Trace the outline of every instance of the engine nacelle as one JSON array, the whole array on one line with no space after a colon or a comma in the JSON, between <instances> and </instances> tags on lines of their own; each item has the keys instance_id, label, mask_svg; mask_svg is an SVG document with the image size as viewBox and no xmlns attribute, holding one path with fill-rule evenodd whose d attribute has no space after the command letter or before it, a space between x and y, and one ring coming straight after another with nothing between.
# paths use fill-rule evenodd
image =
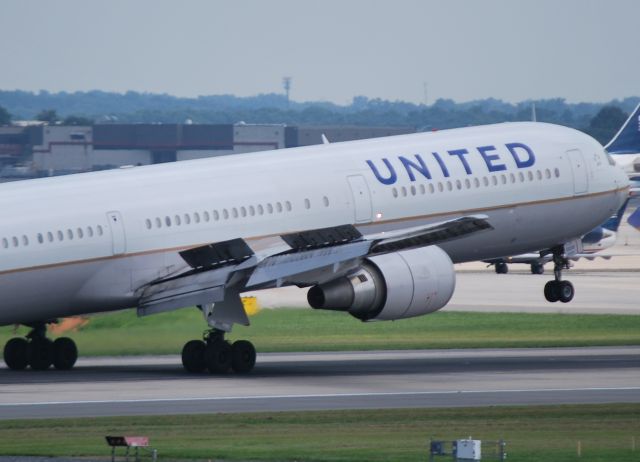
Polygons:
<instances>
[{"instance_id":1,"label":"engine nacelle","mask_svg":"<svg viewBox=\"0 0 640 462\"><path fill-rule=\"evenodd\" d=\"M360 269L351 275L312 287L307 294L308 302L313 308L346 311L355 317L364 321L375 320L394 320L424 315L438 310L446 305L452 296L455 288L455 273L451 259L443 250L436 246L421 248L375 256L365 260Z\"/></svg>"}]
</instances>

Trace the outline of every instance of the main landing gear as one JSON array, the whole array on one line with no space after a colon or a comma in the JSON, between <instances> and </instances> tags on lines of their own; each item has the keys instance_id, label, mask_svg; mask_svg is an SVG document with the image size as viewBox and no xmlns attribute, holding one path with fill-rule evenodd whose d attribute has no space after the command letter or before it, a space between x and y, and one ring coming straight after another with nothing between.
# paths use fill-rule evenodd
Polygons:
<instances>
[{"instance_id":1,"label":"main landing gear","mask_svg":"<svg viewBox=\"0 0 640 462\"><path fill-rule=\"evenodd\" d=\"M508 267L507 263L503 262L498 262L496 263L495 263L494 267L496 274L507 274L508 272Z\"/></svg>"},{"instance_id":2,"label":"main landing gear","mask_svg":"<svg viewBox=\"0 0 640 462\"><path fill-rule=\"evenodd\" d=\"M555 279L547 282L544 288L544 294L547 301L552 302L560 301L566 303L573 299L575 292L573 285L568 281L561 280L563 269L569 269L569 261L564 255L564 250L562 246L552 249L553 254L554 272Z\"/></svg>"},{"instance_id":3,"label":"main landing gear","mask_svg":"<svg viewBox=\"0 0 640 462\"><path fill-rule=\"evenodd\" d=\"M28 366L35 370L47 370L52 364L56 369L63 370L68 370L72 368L76 362L78 354L75 342L69 338L63 337L56 339L54 342L46 337L46 322L29 325L33 328L26 338L18 337L10 339L5 345L4 350L4 360L8 367L13 370L23 370Z\"/></svg>"},{"instance_id":4,"label":"main landing gear","mask_svg":"<svg viewBox=\"0 0 640 462\"><path fill-rule=\"evenodd\" d=\"M206 370L213 374L224 374L232 371L239 374L249 373L254 367L256 360L256 350L251 342L244 340L239 340L231 344L224 339L225 331L213 328L205 333L203 340L193 340L186 343L182 351L182 363L186 371L193 373L200 373Z\"/></svg>"}]
</instances>

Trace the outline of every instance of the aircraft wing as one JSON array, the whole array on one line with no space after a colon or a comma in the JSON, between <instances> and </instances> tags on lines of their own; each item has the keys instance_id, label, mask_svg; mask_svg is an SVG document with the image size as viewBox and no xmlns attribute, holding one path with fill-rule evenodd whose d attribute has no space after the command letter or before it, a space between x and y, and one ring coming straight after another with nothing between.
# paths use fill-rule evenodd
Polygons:
<instances>
[{"instance_id":1,"label":"aircraft wing","mask_svg":"<svg viewBox=\"0 0 640 462\"><path fill-rule=\"evenodd\" d=\"M362 235L352 224L305 231L283 235L266 245L260 242L253 244L254 248L241 238L190 249L179 254L192 268L180 274L154 281L138 289L139 298L138 313L144 315L195 305L224 302L228 301L231 288L234 300L240 290L274 287L289 285L307 286L324 282L348 273L357 268L365 257L438 244L460 237L492 228L485 215L471 215L427 225L368 235Z\"/></svg>"},{"instance_id":2,"label":"aircraft wing","mask_svg":"<svg viewBox=\"0 0 640 462\"><path fill-rule=\"evenodd\" d=\"M449 240L491 228L486 216L477 215L463 217L423 226L363 236L354 226L348 225L340 227L308 231L281 237L292 247L288 251L268 257L258 264L248 282L247 287L260 287L272 282L276 286L291 284L303 286L325 282L358 267L363 259L367 257L386 253L439 244Z\"/></svg>"}]
</instances>

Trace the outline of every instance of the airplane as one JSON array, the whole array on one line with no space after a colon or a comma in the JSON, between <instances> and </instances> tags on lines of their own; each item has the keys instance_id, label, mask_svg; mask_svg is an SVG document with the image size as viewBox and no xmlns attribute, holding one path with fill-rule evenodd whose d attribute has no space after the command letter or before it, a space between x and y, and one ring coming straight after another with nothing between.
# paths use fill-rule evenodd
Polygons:
<instances>
[{"instance_id":1,"label":"airplane","mask_svg":"<svg viewBox=\"0 0 640 462\"><path fill-rule=\"evenodd\" d=\"M571 256L570 259L574 261L583 258L592 260L597 256L607 259L611 258L612 254L605 254L599 255L596 253L614 246L617 240L617 231L620 225L625 211L630 199L627 199L617 212L613 215L605 222L581 237L581 252ZM552 260L552 255L544 252L528 253L515 256L485 260L483 261L494 267L496 274L508 274L508 264L529 264L532 274L544 274L544 265Z\"/></svg>"},{"instance_id":2,"label":"airplane","mask_svg":"<svg viewBox=\"0 0 640 462\"><path fill-rule=\"evenodd\" d=\"M209 328L203 339L188 341L182 351L182 365L188 372L247 373L255 367L256 349L249 341L226 342L225 335L236 325L250 324L239 295L245 291L294 285L309 288L307 299L313 308L344 311L363 321L396 320L429 314L446 306L455 289L454 264L549 248L553 256L555 278L545 283L546 300L569 302L574 296L573 284L561 278L576 240L618 210L628 195L628 179L596 140L573 129L545 123L518 122L244 154L0 184L0 203L5 217L0 224L0 325L22 324L32 328L26 338L14 337L5 344L4 361L10 369L72 369L79 353L71 338L47 339L46 326L62 317L134 308L142 316L198 305Z\"/></svg>"},{"instance_id":3,"label":"airplane","mask_svg":"<svg viewBox=\"0 0 640 462\"><path fill-rule=\"evenodd\" d=\"M639 207L632 213L631 213L627 219L627 222L636 229L640 231L640 207Z\"/></svg>"},{"instance_id":4,"label":"airplane","mask_svg":"<svg viewBox=\"0 0 640 462\"><path fill-rule=\"evenodd\" d=\"M640 103L634 110L620 129L605 148L617 164L623 167L629 178L631 186L631 196L640 195Z\"/></svg>"}]
</instances>

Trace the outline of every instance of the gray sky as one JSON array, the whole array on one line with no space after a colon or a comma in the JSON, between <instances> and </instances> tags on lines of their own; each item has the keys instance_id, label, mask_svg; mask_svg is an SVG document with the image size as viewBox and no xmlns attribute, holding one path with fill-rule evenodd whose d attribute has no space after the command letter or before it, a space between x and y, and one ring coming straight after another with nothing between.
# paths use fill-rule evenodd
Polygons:
<instances>
[{"instance_id":1,"label":"gray sky","mask_svg":"<svg viewBox=\"0 0 640 462\"><path fill-rule=\"evenodd\" d=\"M480 1L380 0L223 0L177 1L155 0L42 0L0 0L0 89L67 91L101 90L123 92L130 90L188 96L212 94L250 95L282 91L282 76L293 76L291 98L298 101L327 100L346 105L356 95L414 102L424 102L424 82L428 82L428 99L449 98L459 101L490 97L513 101L535 98L563 97L571 101L600 101L640 95L640 50L637 37L640 8L639 0L486 0Z\"/></svg>"}]
</instances>

